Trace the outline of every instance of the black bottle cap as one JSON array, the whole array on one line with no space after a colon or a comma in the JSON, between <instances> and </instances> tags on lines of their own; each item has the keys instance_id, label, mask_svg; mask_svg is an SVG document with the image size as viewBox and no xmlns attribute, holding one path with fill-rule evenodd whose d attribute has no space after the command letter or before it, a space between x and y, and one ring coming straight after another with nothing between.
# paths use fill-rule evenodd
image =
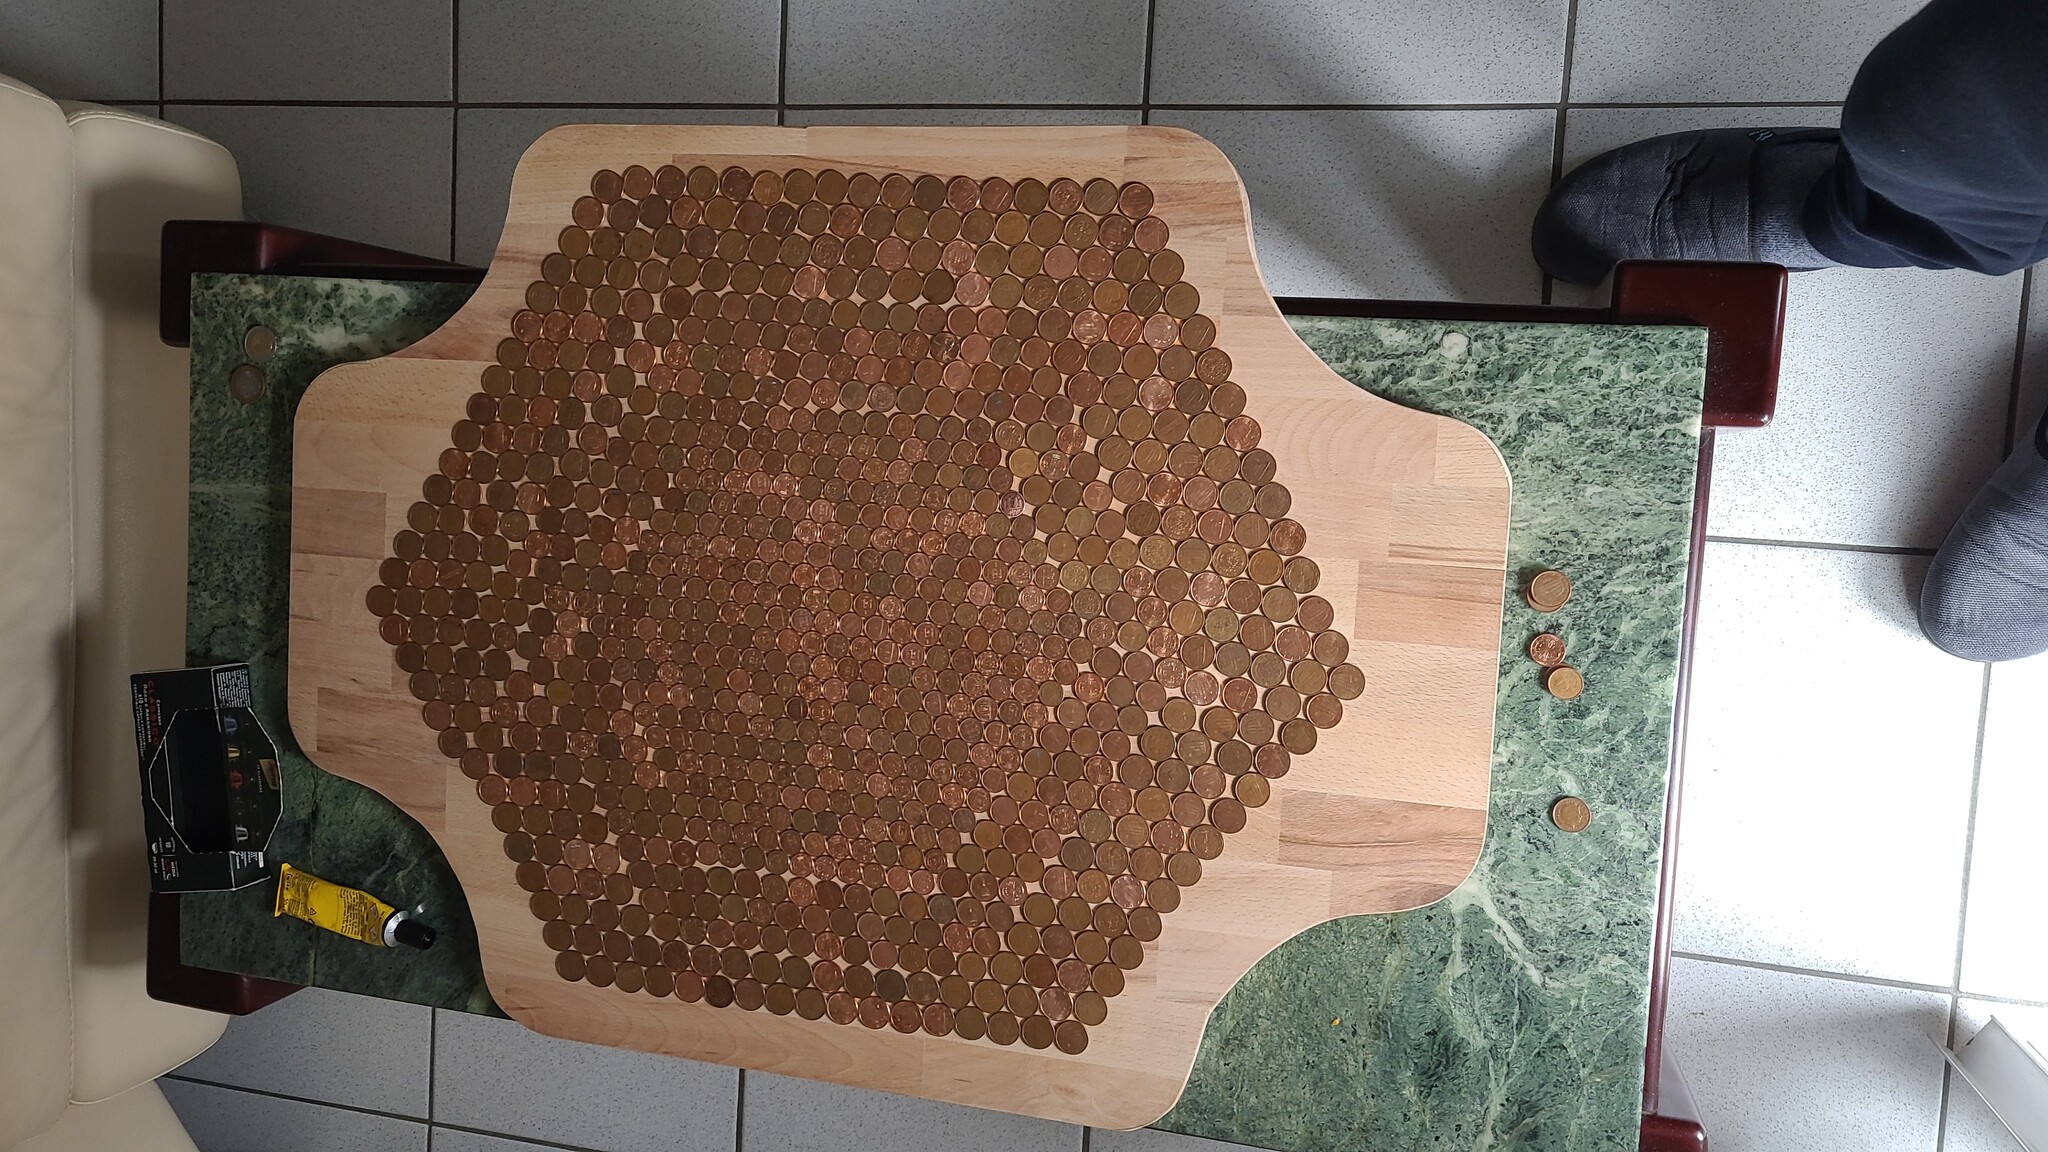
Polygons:
<instances>
[{"instance_id":1,"label":"black bottle cap","mask_svg":"<svg viewBox=\"0 0 2048 1152\"><path fill-rule=\"evenodd\" d=\"M399 920L392 928L393 938L399 943L421 950L431 947L437 939L437 933L432 927L416 919L406 918Z\"/></svg>"}]
</instances>

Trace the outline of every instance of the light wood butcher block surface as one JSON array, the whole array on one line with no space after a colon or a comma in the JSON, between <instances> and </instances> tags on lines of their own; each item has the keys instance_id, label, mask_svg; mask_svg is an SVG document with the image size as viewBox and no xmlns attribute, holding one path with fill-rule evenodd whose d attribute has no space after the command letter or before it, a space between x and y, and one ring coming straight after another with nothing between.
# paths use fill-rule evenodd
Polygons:
<instances>
[{"instance_id":1,"label":"light wood butcher block surface","mask_svg":"<svg viewBox=\"0 0 2048 1152\"><path fill-rule=\"evenodd\" d=\"M1164 1114L1182 1090L1208 1015L1243 972L1288 937L1334 917L1412 909L1444 897L1475 865L1485 828L1510 482L1493 444L1465 424L1403 408L1363 392L1325 367L1289 330L1263 284L1251 248L1247 196L1225 156L1194 133L1163 127L988 128L568 126L543 135L520 160L497 254L477 294L437 332L395 356L332 368L312 386L296 416L289 710L296 738L317 765L384 793L432 832L462 881L476 921L488 983L500 1006L531 1029L554 1035L1112 1128L1140 1127ZM1272 787L1178 897L1078 1053L696 1002L564 978L477 782L438 743L366 599L465 415L579 199L591 195L593 174L635 166L920 175L1145 184L1228 364L1305 537L1304 547L1365 690Z\"/></svg>"}]
</instances>

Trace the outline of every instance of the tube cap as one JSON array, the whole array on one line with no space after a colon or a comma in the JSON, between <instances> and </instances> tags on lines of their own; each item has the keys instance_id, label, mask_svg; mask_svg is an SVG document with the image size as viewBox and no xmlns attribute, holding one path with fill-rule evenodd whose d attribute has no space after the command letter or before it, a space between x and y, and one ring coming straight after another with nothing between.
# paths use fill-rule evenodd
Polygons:
<instances>
[{"instance_id":1,"label":"tube cap","mask_svg":"<svg viewBox=\"0 0 2048 1152\"><path fill-rule=\"evenodd\" d=\"M431 947L437 939L437 932L429 925L401 914L391 928L391 936L397 943L423 950Z\"/></svg>"}]
</instances>

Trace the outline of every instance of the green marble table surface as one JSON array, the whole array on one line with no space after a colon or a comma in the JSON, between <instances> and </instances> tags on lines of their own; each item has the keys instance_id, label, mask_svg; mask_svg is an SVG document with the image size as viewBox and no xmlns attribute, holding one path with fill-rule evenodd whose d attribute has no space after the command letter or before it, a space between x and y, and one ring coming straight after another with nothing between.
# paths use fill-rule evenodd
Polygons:
<instances>
[{"instance_id":1,"label":"green marble table surface","mask_svg":"<svg viewBox=\"0 0 2048 1152\"><path fill-rule=\"evenodd\" d=\"M1157 1127L1271 1149L1632 1149L1636 1148L1658 866L1705 360L1704 329L1299 317L1296 331L1337 372L1376 395L1471 422L1499 445L1515 480L1488 829L1481 860L1468 880L1444 900L1415 912L1339 919L1302 934L1265 957L1215 1009L1183 1097ZM444 935L430 952L372 949L269 914L270 887L185 897L182 954L190 964L467 1011L493 1012L461 890L426 832L378 795L312 767L288 737L284 704L291 414L307 383L330 364L390 353L428 332L467 298L469 285L206 274L194 279L192 512L187 654L192 663L249 660L260 713L285 752L286 810L272 845L276 857L421 911ZM1567 704L1547 696L1522 646L1538 630L1558 631L1589 682L1585 696ZM244 406L226 389L249 327L260 323L277 334L263 398ZM1522 578L1543 566L1570 572L1578 588L1563 612L1541 618L1514 594ZM1588 831L1568 836L1548 823L1548 805L1566 793L1586 798L1595 816Z\"/></svg>"}]
</instances>

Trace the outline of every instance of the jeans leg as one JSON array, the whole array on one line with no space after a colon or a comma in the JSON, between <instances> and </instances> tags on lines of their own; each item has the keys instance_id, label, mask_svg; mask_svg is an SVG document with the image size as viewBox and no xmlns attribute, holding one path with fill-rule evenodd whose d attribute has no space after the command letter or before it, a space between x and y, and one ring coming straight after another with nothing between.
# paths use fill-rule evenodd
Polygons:
<instances>
[{"instance_id":1,"label":"jeans leg","mask_svg":"<svg viewBox=\"0 0 2048 1152\"><path fill-rule=\"evenodd\" d=\"M2048 0L1934 0L1874 48L1859 70L1842 112L1843 154L1806 203L1805 222L1810 240L1822 253L1851 266L1959 268L2000 275L2048 258Z\"/></svg>"}]
</instances>

